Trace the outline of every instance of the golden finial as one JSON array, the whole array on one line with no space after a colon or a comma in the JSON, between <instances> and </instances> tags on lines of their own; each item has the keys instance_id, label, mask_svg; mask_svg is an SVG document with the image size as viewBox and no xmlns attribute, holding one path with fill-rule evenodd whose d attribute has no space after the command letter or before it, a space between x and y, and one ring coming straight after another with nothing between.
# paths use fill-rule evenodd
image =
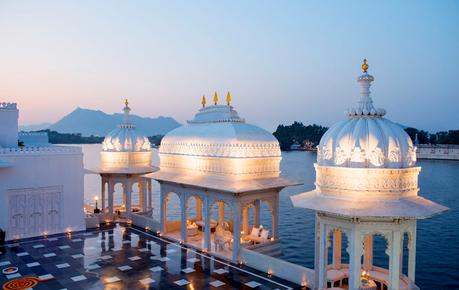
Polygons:
<instances>
[{"instance_id":1,"label":"golden finial","mask_svg":"<svg viewBox=\"0 0 459 290\"><path fill-rule=\"evenodd\" d=\"M127 100L126 98L124 103L127 108L129 103L128 100L128 98Z\"/></svg>"},{"instance_id":2,"label":"golden finial","mask_svg":"<svg viewBox=\"0 0 459 290\"><path fill-rule=\"evenodd\" d=\"M231 102L231 95L229 91L228 92L226 96L226 101L228 106L230 106Z\"/></svg>"},{"instance_id":3,"label":"golden finial","mask_svg":"<svg viewBox=\"0 0 459 290\"><path fill-rule=\"evenodd\" d=\"M362 69L363 73L367 73L367 71L369 67L367 63L367 59L366 58L363 60Z\"/></svg>"},{"instance_id":4,"label":"golden finial","mask_svg":"<svg viewBox=\"0 0 459 290\"><path fill-rule=\"evenodd\" d=\"M218 96L216 91L214 94L214 99L213 97L214 103L214 105L217 105L218 103Z\"/></svg>"},{"instance_id":5,"label":"golden finial","mask_svg":"<svg viewBox=\"0 0 459 290\"><path fill-rule=\"evenodd\" d=\"M204 94L202 97L202 99L201 103L203 108L205 108L206 104L206 98Z\"/></svg>"}]
</instances>

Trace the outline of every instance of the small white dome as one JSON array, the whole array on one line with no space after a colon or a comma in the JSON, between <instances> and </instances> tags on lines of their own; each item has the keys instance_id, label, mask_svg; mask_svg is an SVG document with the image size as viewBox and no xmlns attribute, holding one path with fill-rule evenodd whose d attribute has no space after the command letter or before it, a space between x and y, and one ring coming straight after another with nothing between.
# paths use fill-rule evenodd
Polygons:
<instances>
[{"instance_id":1,"label":"small white dome","mask_svg":"<svg viewBox=\"0 0 459 290\"><path fill-rule=\"evenodd\" d=\"M102 144L102 152L147 152L151 151L151 145L147 137L137 132L135 126L129 123L128 115L129 116L130 109L127 104L123 110L125 114L124 118L124 122L115 129L108 133L104 140Z\"/></svg>"},{"instance_id":2,"label":"small white dome","mask_svg":"<svg viewBox=\"0 0 459 290\"><path fill-rule=\"evenodd\" d=\"M317 160L319 165L327 166L380 168L403 168L415 166L416 160L416 150L409 136L401 126L383 117L385 114L385 109L374 109L369 89L374 78L366 72L357 79L362 88L361 95L358 108L353 108L347 111L348 119L340 122L334 125L324 134L318 146L318 155Z\"/></svg>"}]
</instances>

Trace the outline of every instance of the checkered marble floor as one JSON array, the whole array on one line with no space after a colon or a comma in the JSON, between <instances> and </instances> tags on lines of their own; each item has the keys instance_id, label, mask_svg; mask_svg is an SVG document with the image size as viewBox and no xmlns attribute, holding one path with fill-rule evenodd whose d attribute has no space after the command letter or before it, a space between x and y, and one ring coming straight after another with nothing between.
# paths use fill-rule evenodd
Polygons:
<instances>
[{"instance_id":1,"label":"checkered marble floor","mask_svg":"<svg viewBox=\"0 0 459 290\"><path fill-rule=\"evenodd\" d=\"M8 244L0 250L0 270L10 266L15 266L19 268L18 275L0 275L0 286L14 277L38 276L52 278L37 285L32 289L139 289L191 289L263 289L301 289L298 285L276 278L269 279L266 274L247 267L239 268L224 261L206 256L136 228L127 227L116 225L93 231L74 233L70 235L63 234L45 238L28 239Z\"/></svg>"}]
</instances>

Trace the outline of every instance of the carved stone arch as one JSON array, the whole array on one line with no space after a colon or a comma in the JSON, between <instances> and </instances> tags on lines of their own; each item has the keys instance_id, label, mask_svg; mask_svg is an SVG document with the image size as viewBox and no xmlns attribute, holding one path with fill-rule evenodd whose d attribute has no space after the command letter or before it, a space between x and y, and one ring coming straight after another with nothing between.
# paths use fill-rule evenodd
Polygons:
<instances>
[{"instance_id":1,"label":"carved stone arch","mask_svg":"<svg viewBox=\"0 0 459 290\"><path fill-rule=\"evenodd\" d=\"M272 217L275 213L275 205L274 207L275 200L274 198L266 197L262 198L257 199L261 202L265 202L268 206L269 211L270 211Z\"/></svg>"},{"instance_id":2,"label":"carved stone arch","mask_svg":"<svg viewBox=\"0 0 459 290\"><path fill-rule=\"evenodd\" d=\"M167 191L164 195L163 200L164 201L162 201L165 206L169 200L170 194L173 193L171 194L176 194L180 201L182 198L182 194L178 192L172 191Z\"/></svg>"},{"instance_id":3,"label":"carved stone arch","mask_svg":"<svg viewBox=\"0 0 459 290\"><path fill-rule=\"evenodd\" d=\"M204 199L202 195L202 194L195 192L193 193L188 193L184 194L185 202L185 215L187 218L188 214L189 201L193 196L196 200L196 206L198 198L203 204L204 207Z\"/></svg>"},{"instance_id":4,"label":"carved stone arch","mask_svg":"<svg viewBox=\"0 0 459 290\"><path fill-rule=\"evenodd\" d=\"M385 254L389 256L390 256L391 244L391 236L392 232L390 231L376 230L374 231L368 232L374 235L378 235L382 236L385 240L386 244Z\"/></svg>"}]
</instances>

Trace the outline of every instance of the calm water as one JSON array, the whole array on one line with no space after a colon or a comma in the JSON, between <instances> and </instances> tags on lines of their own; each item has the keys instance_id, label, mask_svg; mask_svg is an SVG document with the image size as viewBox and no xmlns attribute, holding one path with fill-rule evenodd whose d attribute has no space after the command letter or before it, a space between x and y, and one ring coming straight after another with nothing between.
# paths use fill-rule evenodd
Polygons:
<instances>
[{"instance_id":1,"label":"calm water","mask_svg":"<svg viewBox=\"0 0 459 290\"><path fill-rule=\"evenodd\" d=\"M459 225L459 161L428 161L424 160L418 162L422 169L419 181L422 195L427 198L450 207L451 211L428 220L422 220L418 222L417 259L416 283L423 289L459 289ZM285 189L281 192L280 203L280 236L284 254L282 258L291 262L312 268L314 256L314 213L307 210L294 208L289 197L295 194L313 189L315 176L313 165L316 159L316 154L307 152L284 152L281 166L283 175L302 181L304 185ZM100 145L83 145L85 167L90 169L98 166ZM86 202L92 202L94 195L100 193L100 178L95 175L86 175L85 180L85 196ZM389 259L384 253L382 239L375 237L375 264L385 266ZM168 208L168 216L179 217L177 200L171 199L171 204ZM270 227L270 217L266 207L262 205L261 223ZM158 210L159 198L159 191L158 184L154 184L153 207ZM159 165L157 151L154 151L154 165ZM115 199L120 201L121 195L119 187ZM404 271L406 272L407 259L405 256ZM158 219L158 211L154 210L154 216ZM134 194L134 201L138 198Z\"/></svg>"}]
</instances>

